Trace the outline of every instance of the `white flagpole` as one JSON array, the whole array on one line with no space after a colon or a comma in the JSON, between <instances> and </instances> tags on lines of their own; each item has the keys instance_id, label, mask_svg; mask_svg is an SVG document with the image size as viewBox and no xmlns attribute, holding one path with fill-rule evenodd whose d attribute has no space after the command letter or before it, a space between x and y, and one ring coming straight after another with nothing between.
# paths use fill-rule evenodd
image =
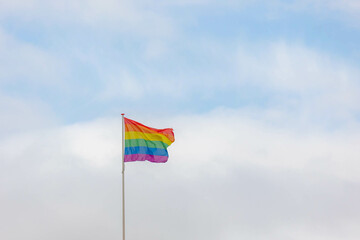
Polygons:
<instances>
[{"instance_id":1,"label":"white flagpole","mask_svg":"<svg viewBox=\"0 0 360 240\"><path fill-rule=\"evenodd\" d=\"M123 240L125 240L125 188L124 184L125 166L124 158L125 152L125 138L124 119L124 113L120 114L122 115L122 224Z\"/></svg>"}]
</instances>

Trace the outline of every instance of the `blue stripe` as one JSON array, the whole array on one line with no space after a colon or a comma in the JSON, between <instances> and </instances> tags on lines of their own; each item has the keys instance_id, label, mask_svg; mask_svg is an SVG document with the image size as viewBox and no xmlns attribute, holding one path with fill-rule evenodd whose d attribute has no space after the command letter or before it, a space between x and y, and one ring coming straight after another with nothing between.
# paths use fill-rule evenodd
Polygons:
<instances>
[{"instance_id":1,"label":"blue stripe","mask_svg":"<svg viewBox=\"0 0 360 240\"><path fill-rule=\"evenodd\" d=\"M168 153L166 149L157 148L139 147L126 147L125 150L125 155L136 154L146 154L151 155L164 156L168 156Z\"/></svg>"}]
</instances>

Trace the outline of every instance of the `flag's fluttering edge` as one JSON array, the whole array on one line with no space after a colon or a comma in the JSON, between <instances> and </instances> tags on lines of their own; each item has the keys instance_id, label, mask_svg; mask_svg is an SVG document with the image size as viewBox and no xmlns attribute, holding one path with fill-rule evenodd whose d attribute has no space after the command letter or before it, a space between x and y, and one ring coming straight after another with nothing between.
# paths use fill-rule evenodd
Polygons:
<instances>
[{"instance_id":1,"label":"flag's fluttering edge","mask_svg":"<svg viewBox=\"0 0 360 240\"><path fill-rule=\"evenodd\" d=\"M173 129L169 128L163 129L157 129L149 127L130 119L124 117L125 131L125 143L124 162L143 161L147 160L151 162L162 163L166 162L168 160L168 156L167 147L171 145L175 141L174 136Z\"/></svg>"}]
</instances>

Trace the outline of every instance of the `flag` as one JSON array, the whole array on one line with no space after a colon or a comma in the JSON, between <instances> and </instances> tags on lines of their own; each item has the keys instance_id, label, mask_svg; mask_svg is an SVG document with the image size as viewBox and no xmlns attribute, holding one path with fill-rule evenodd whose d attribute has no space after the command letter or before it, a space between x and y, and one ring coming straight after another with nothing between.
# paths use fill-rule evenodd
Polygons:
<instances>
[{"instance_id":1,"label":"flag","mask_svg":"<svg viewBox=\"0 0 360 240\"><path fill-rule=\"evenodd\" d=\"M130 119L124 117L125 131L125 143L124 162L141 161L148 161L158 163L162 163L167 162L168 156L167 147L171 145L175 141L174 136L173 129L169 128L163 129L157 129L149 127Z\"/></svg>"}]
</instances>

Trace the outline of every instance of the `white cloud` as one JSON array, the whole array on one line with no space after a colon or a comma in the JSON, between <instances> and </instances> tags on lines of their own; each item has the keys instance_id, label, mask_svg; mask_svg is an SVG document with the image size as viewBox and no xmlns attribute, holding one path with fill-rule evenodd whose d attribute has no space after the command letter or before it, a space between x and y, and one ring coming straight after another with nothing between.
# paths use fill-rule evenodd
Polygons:
<instances>
[{"instance_id":1,"label":"white cloud","mask_svg":"<svg viewBox=\"0 0 360 240\"><path fill-rule=\"evenodd\" d=\"M360 11L360 2L356 0L318 0L316 1L307 1L307 4L311 7L315 7L325 9L329 9L333 11L338 11L352 14L354 18L355 17L358 18L358 15Z\"/></svg>"},{"instance_id":2,"label":"white cloud","mask_svg":"<svg viewBox=\"0 0 360 240\"><path fill-rule=\"evenodd\" d=\"M121 137L118 136L121 134L121 121L109 120L99 120L89 124L85 123L72 125L56 129L43 130L39 131L30 131L26 134L14 135L6 140L4 138L1 146L3 156L8 162L16 159L21 160L28 161L26 155L41 161L46 160L45 165L53 163L60 164L54 168L68 165L71 158L74 162L79 161L79 165L85 160L85 166L89 166L100 167L111 164L113 160L118 160L120 156L121 146ZM15 150L17 148L23 150Z\"/></svg>"},{"instance_id":3,"label":"white cloud","mask_svg":"<svg viewBox=\"0 0 360 240\"><path fill-rule=\"evenodd\" d=\"M58 84L56 85L61 85L62 77L66 77L66 65L60 60L41 48L31 44L17 40L0 29L0 84L10 84L17 81L24 82L39 83L47 85Z\"/></svg>"},{"instance_id":4,"label":"white cloud","mask_svg":"<svg viewBox=\"0 0 360 240\"><path fill-rule=\"evenodd\" d=\"M4 138L15 133L23 133L31 130L38 129L43 129L47 127L53 127L56 123L56 119L54 114L51 110L47 104L37 101L26 99L21 99L12 97L5 95L0 92L0 139Z\"/></svg>"},{"instance_id":5,"label":"white cloud","mask_svg":"<svg viewBox=\"0 0 360 240\"><path fill-rule=\"evenodd\" d=\"M88 162L96 167L100 167L110 165L115 161L119 161L121 154L121 130L121 121L116 119L111 120L100 120L95 122L84 124L78 124L64 128L60 133L64 148L64 152L77 159L81 159Z\"/></svg>"},{"instance_id":6,"label":"white cloud","mask_svg":"<svg viewBox=\"0 0 360 240\"><path fill-rule=\"evenodd\" d=\"M360 8L360 4L358 0L297 0L291 1L273 0L271 1L256 1L257 4L261 4L267 6L269 10L269 15L273 17L278 17L285 13L300 12L305 13L309 13L319 17L319 16L327 18L339 20L348 24L359 27L357 23L359 18Z\"/></svg>"},{"instance_id":7,"label":"white cloud","mask_svg":"<svg viewBox=\"0 0 360 240\"><path fill-rule=\"evenodd\" d=\"M323 239L331 235L333 239L341 239L345 236L359 237L357 228L353 228L360 219L358 204L360 196L355 190L360 183L357 145L360 139L360 128L342 129L332 133L310 129L297 130L296 126L280 127L270 122L252 117L250 113L242 110L220 110L203 115L192 115L168 119L148 118L144 123L153 126L174 127L176 142L169 148L170 158L167 164L135 163L126 163L127 220L128 236L138 240L150 235L158 239L218 239L221 235L233 239L244 237L259 239L289 239L293 233L299 231L309 239ZM25 236L40 239L86 238L97 239L99 232L104 232L108 239L114 239L121 235L120 186L121 128L120 119L100 119L86 123L80 123L51 130L47 130L14 136L0 142L1 224L6 227L0 236L4 238L21 239Z\"/></svg>"},{"instance_id":8,"label":"white cloud","mask_svg":"<svg viewBox=\"0 0 360 240\"><path fill-rule=\"evenodd\" d=\"M0 1L0 16L5 19L16 16L18 21L24 20L27 21L32 21L45 26L52 23L60 23L73 26L88 26L92 28L115 32L128 32L152 37L154 36L167 38L174 35L172 19L167 17L166 13L145 2L139 1L120 0L120 1L113 0L97 1L96 0L54 1L35 0L29 1L18 0L16 1Z\"/></svg>"},{"instance_id":9,"label":"white cloud","mask_svg":"<svg viewBox=\"0 0 360 240\"><path fill-rule=\"evenodd\" d=\"M310 126L299 129L296 122L291 122L296 125L282 126L282 122L289 118L281 119L279 124L274 124L273 120L267 121L266 112L260 111L262 117L258 119L249 118L252 113L245 111L221 111L197 118L183 118L176 123L180 129L187 129L178 133L177 147L174 151L188 164L183 166L203 165L212 162L216 168L216 172L223 167L228 170L235 164L252 164L272 169L291 169L301 171L314 171L321 174L327 174L350 180L359 181L356 168L359 155L354 145L359 140L358 127L332 133L317 130Z\"/></svg>"},{"instance_id":10,"label":"white cloud","mask_svg":"<svg viewBox=\"0 0 360 240\"><path fill-rule=\"evenodd\" d=\"M285 43L275 43L261 48L261 51L251 47L248 49L243 48L239 49L238 62L239 83L241 87L245 84L254 85L272 92L279 95L277 100L274 94L272 100L276 102L280 106L303 110L303 116L319 116L323 114L331 118L350 120L354 117L352 115L360 110L359 105L356 103L360 101L360 71L356 68L344 62L308 48L301 45L292 45Z\"/></svg>"},{"instance_id":11,"label":"white cloud","mask_svg":"<svg viewBox=\"0 0 360 240\"><path fill-rule=\"evenodd\" d=\"M95 0L55 1L33 0L18 0L10 1L2 0L0 3L0 18L4 19L16 16L18 20L35 21L46 25L52 22L59 22L67 24L88 26L105 29L113 31L125 31L147 36L168 37L176 34L176 23L173 18L169 15L169 9L179 7L209 7L210 9L219 8L227 8L243 10L249 7L258 6L269 8L269 15L276 13L292 11L303 11L330 14L337 12L346 13L341 18L346 18L348 13L357 19L360 8L358 0L332 0L328 1L322 0L310 1L306 0L298 1L282 1L274 0L270 1L248 0L241 1L229 0L225 1L211 0L181 1L183 0L162 1L136 0L138 1L120 0L119 1L111 0L99 1Z\"/></svg>"},{"instance_id":12,"label":"white cloud","mask_svg":"<svg viewBox=\"0 0 360 240\"><path fill-rule=\"evenodd\" d=\"M100 70L100 76L104 83L104 89L100 92L99 97L102 99L127 99L136 100L144 96L144 84L140 84L142 83L127 71L123 70L124 71L116 70L111 71L106 71ZM118 68L122 68L119 65Z\"/></svg>"}]
</instances>

